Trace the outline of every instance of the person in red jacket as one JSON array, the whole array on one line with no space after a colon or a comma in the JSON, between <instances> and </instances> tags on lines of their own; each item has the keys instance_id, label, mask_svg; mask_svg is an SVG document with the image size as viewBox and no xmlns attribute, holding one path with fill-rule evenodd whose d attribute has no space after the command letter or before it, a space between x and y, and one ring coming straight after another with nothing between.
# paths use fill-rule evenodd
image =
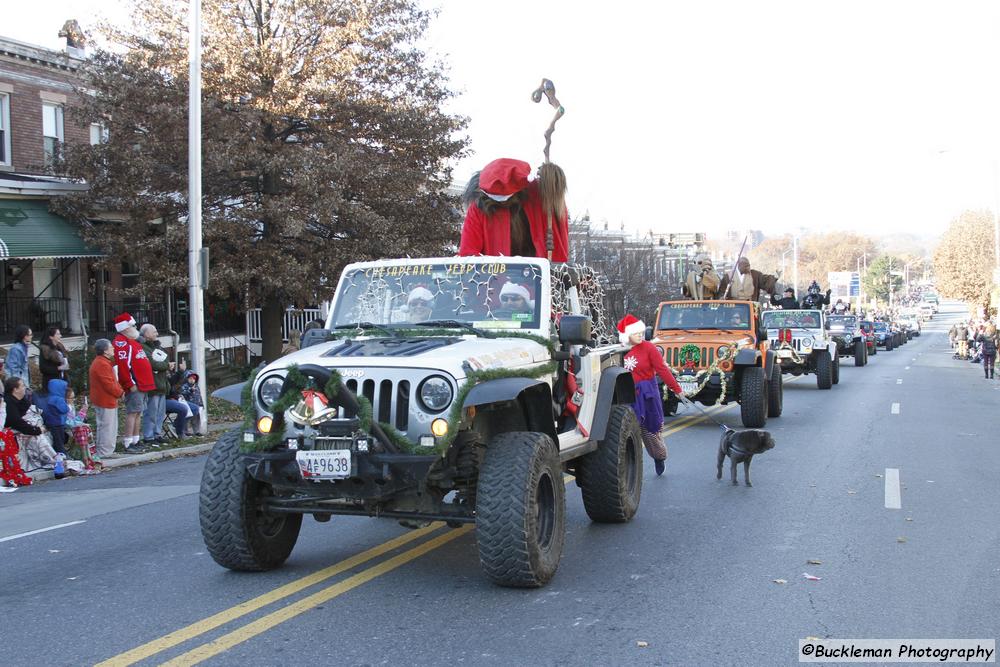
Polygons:
<instances>
[{"instance_id":1,"label":"person in red jacket","mask_svg":"<svg viewBox=\"0 0 1000 667\"><path fill-rule=\"evenodd\" d=\"M568 258L568 216L564 198L566 186L562 169L550 162L543 165L536 180L529 180L530 166L527 162L508 158L501 158L491 162L480 172L472 177L465 191L464 199L468 208L461 236L459 256L487 255L541 257L557 262L566 262Z\"/></svg>"},{"instance_id":2,"label":"person in red jacket","mask_svg":"<svg viewBox=\"0 0 1000 667\"><path fill-rule=\"evenodd\" d=\"M679 396L683 394L682 389L663 360L656 347L644 339L646 326L642 321L630 314L626 315L617 325L620 341L629 349L624 358L624 368L632 373L636 395L633 407L640 425L643 441L647 451L654 461L657 476L664 474L667 448L660 435L664 419L661 393L655 377L660 377L670 390Z\"/></svg>"},{"instance_id":3,"label":"person in red jacket","mask_svg":"<svg viewBox=\"0 0 1000 667\"><path fill-rule=\"evenodd\" d=\"M146 393L156 389L152 367L140 342L135 320L127 313L123 313L114 319L117 334L113 340L114 353L117 370L118 381L125 393L125 405L126 415L122 443L127 453L139 452L145 449L139 444L140 436L140 419L145 407Z\"/></svg>"}]
</instances>

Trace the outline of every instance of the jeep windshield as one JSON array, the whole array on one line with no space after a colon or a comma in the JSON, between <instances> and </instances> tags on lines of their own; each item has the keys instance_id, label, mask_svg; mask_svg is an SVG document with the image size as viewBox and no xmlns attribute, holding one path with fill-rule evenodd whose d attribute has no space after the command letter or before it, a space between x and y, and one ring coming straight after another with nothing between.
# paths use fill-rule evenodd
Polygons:
<instances>
[{"instance_id":1,"label":"jeep windshield","mask_svg":"<svg viewBox=\"0 0 1000 667\"><path fill-rule=\"evenodd\" d=\"M855 317L847 316L831 316L829 319L831 329L851 329L855 328L857 324L857 320Z\"/></svg>"},{"instance_id":2,"label":"jeep windshield","mask_svg":"<svg viewBox=\"0 0 1000 667\"><path fill-rule=\"evenodd\" d=\"M657 325L657 330L699 330L708 329L731 330L749 330L751 326L751 314L749 305L743 304L690 302L692 303L670 303L662 304Z\"/></svg>"},{"instance_id":3,"label":"jeep windshield","mask_svg":"<svg viewBox=\"0 0 1000 667\"><path fill-rule=\"evenodd\" d=\"M453 263L385 263L346 271L342 277L327 328L347 328L361 322L361 328L414 328L426 321L429 325L440 320L440 328L515 329L539 329L542 269L539 265L515 261L486 263L457 260Z\"/></svg>"},{"instance_id":4,"label":"jeep windshield","mask_svg":"<svg viewBox=\"0 0 1000 667\"><path fill-rule=\"evenodd\" d=\"M797 328L809 328L813 329L821 327L821 314L817 311L792 311L773 310L763 313L763 328L768 329Z\"/></svg>"}]
</instances>

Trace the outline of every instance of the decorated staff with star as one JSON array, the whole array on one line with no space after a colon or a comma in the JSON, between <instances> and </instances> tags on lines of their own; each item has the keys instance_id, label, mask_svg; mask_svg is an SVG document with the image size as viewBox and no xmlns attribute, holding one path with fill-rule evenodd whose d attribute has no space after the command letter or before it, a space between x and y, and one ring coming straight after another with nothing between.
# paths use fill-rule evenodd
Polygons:
<instances>
[{"instance_id":1,"label":"decorated staff with star","mask_svg":"<svg viewBox=\"0 0 1000 667\"><path fill-rule=\"evenodd\" d=\"M645 323L628 313L617 325L620 340L628 349L624 359L624 368L632 373L636 392L633 407L639 422L645 448L653 459L657 476L662 475L665 469L665 462L668 452L660 433L663 426L664 418L662 398L655 376L659 376L671 391L679 397L683 397L683 391L654 345L645 339Z\"/></svg>"}]
</instances>

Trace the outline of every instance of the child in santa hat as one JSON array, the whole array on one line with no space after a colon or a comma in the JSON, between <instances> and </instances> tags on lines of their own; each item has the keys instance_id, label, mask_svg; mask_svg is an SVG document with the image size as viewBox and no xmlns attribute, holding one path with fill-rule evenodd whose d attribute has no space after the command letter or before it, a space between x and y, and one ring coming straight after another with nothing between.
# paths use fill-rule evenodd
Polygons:
<instances>
[{"instance_id":1,"label":"child in santa hat","mask_svg":"<svg viewBox=\"0 0 1000 667\"><path fill-rule=\"evenodd\" d=\"M680 396L684 393L663 360L656 347L644 339L646 325L632 314L627 314L619 322L617 326L621 343L630 349L624 357L624 368L632 373L635 386L636 396L632 407L636 414L640 425L643 442L649 455L654 459L655 470L658 476L664 472L667 455L667 448L660 435L664 419L661 395L655 376L659 376L671 391Z\"/></svg>"}]
</instances>

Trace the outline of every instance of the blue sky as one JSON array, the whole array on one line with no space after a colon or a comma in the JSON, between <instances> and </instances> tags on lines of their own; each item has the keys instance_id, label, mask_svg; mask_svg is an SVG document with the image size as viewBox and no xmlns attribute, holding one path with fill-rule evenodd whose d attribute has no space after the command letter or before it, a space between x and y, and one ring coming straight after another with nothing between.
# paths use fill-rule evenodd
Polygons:
<instances>
[{"instance_id":1,"label":"blue sky","mask_svg":"<svg viewBox=\"0 0 1000 667\"><path fill-rule=\"evenodd\" d=\"M568 172L571 211L639 230L716 232L749 226L774 233L791 229L936 233L965 208L996 208L1000 151L1000 3L979 0L929 2L917 0L634 2L617 3L507 0L502 6L477 0L426 2L441 9L427 39L428 49L450 63L452 80L460 95L451 108L470 117L472 157L455 166L460 179L495 157L517 157L538 165L552 108L531 103L528 97L543 76L553 79L567 112L553 138L552 158ZM57 32L65 19L75 17L87 28L100 15L124 21L123 3L110 0L48 0L44 15L23 2L6 8L0 35L58 48Z\"/></svg>"}]
</instances>

